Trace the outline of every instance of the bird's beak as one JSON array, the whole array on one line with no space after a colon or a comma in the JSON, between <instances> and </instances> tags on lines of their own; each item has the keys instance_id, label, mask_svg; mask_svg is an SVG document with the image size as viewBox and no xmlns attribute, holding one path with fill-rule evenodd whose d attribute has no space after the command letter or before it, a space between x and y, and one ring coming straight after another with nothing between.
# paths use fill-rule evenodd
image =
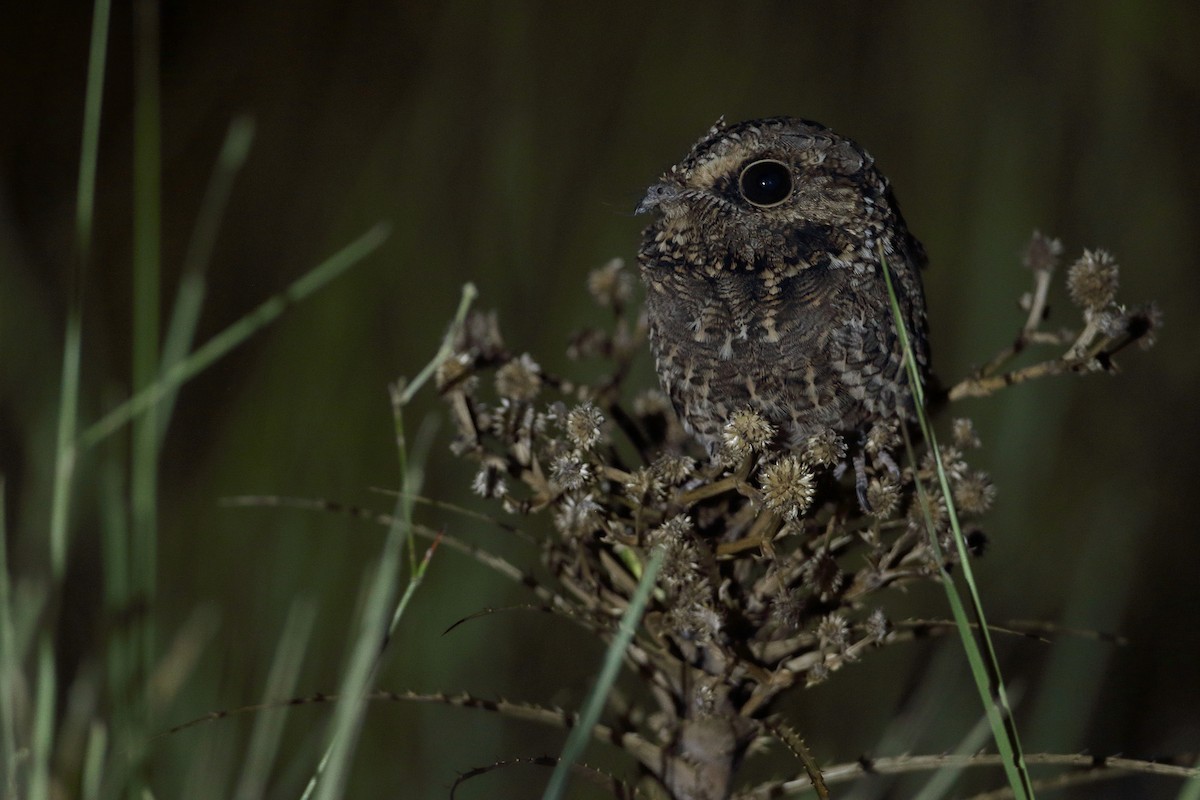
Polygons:
<instances>
[{"instance_id":1,"label":"bird's beak","mask_svg":"<svg viewBox=\"0 0 1200 800\"><path fill-rule=\"evenodd\" d=\"M635 208L635 215L647 213L656 208L665 201L669 201L678 195L679 189L675 185L663 182L650 186L645 195Z\"/></svg>"}]
</instances>

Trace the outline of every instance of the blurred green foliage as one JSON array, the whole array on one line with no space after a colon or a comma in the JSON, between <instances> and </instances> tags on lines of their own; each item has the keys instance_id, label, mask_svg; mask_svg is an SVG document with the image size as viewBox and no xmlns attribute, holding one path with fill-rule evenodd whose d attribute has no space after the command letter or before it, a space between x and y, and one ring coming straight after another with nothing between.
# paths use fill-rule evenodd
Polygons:
<instances>
[{"instance_id":1,"label":"blurred green foliage","mask_svg":"<svg viewBox=\"0 0 1200 800\"><path fill-rule=\"evenodd\" d=\"M1018 255L1035 226L1065 241L1068 264L1086 245L1116 252L1126 301L1159 300L1168 321L1156 350L1124 356L1124 376L1036 383L952 409L973 416L986 446L973 462L991 470L1002 494L986 528L993 544L976 569L991 620L1040 619L1128 636L1125 648L1087 639L1001 641L1005 676L1024 696L1017 713L1027 750L1148 755L1193 751L1200 736L1199 542L1190 505L1200 467L1198 427L1200 259L1200 6L1189 2L622 3L271 1L237 4L170 3L162 8L163 318L167 315L201 199L230 120L249 113L258 132L217 237L197 341L204 341L382 218L395 227L381 251L183 388L161 453L157 627L163 650L208 619L214 630L177 697L156 717L163 727L260 698L275 643L294 597L313 597L318 608L298 692L333 691L339 682L365 565L377 555L386 529L333 515L218 506L221 496L260 493L319 496L388 511L398 476L386 384L420 368L437 347L464 281L477 283L483 307L497 307L508 344L561 374L587 370L562 355L571 329L602 316L588 304L584 276L613 255L632 259L641 222L630 214L643 189L716 119L788 114L814 118L866 144L893 182L910 224L931 255L926 277L936 372L953 381L1008 342L1024 319L1015 304L1029 282ZM84 5L10 2L0 14L0 464L6 480L10 568L19 584L47 580L50 489L89 27ZM496 614L441 635L449 624L481 608L525 601L523 594L462 556L439 551L383 666L382 688L469 691L577 707L598 665L603 645L535 614ZM795 724L824 761L953 748L981 713L955 641L884 650L794 701ZM100 147L95 245L85 288L82 417L85 426L127 394L131 381L132 31L130 8L115 6ZM503 758L558 753L563 735L459 709L378 705L368 714L349 797L444 797L455 772ZM59 605L58 672L62 685L97 672L105 638L119 621L103 618L98 464L127 456L121 436L80 464L72 512L70 573ZM252 720L238 717L153 741L151 784L159 798L229 792ZM290 711L275 797L295 796L315 762L330 707ZM484 524L419 507L418 519L531 564L537 555ZM444 426L427 471L426 493L470 505L468 469L447 457ZM462 796L532 796L548 774L527 766L483 777ZM1077 797L1175 796L1168 781L1131 780L1081 789ZM897 597L894 616L946 617L939 589ZM407 414L411 424L442 411L429 392ZM1076 322L1060 283L1054 311L1063 325ZM587 760L614 763L598 746Z\"/></svg>"}]
</instances>

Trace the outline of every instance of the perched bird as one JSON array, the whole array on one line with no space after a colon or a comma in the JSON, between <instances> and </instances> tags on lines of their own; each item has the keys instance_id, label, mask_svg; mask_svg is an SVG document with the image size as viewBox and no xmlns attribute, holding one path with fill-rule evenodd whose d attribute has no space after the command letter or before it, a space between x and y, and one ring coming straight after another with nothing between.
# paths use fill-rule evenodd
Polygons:
<instances>
[{"instance_id":1,"label":"perched bird","mask_svg":"<svg viewBox=\"0 0 1200 800\"><path fill-rule=\"evenodd\" d=\"M658 212L643 236L638 259L647 294L650 341L660 380L681 419L712 455L720 449L723 429L732 414L748 408L774 425L781 447L798 448L813 434L833 430L853 445L876 420L912 419L913 403L880 259L886 259L922 377L928 370L927 324L920 272L926 258L922 246L909 232L888 183L864 148L819 124L797 118L779 117L732 124L719 120L682 160L650 187L635 213Z\"/></svg>"}]
</instances>

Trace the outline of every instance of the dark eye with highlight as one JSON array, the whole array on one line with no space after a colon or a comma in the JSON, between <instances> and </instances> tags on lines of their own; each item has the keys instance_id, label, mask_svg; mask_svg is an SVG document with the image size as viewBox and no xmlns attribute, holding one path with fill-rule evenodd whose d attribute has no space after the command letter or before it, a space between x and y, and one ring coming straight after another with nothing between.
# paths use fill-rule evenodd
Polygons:
<instances>
[{"instance_id":1,"label":"dark eye with highlight","mask_svg":"<svg viewBox=\"0 0 1200 800\"><path fill-rule=\"evenodd\" d=\"M759 160L748 165L743 169L739 181L741 193L746 200L759 207L768 207L780 204L790 196L793 186L790 170L785 164L774 160Z\"/></svg>"}]
</instances>

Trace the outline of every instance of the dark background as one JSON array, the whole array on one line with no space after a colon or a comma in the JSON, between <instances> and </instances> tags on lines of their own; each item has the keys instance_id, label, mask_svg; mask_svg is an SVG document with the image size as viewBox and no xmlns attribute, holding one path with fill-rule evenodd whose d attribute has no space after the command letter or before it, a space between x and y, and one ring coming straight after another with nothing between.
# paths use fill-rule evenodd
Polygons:
<instances>
[{"instance_id":1,"label":"dark background","mask_svg":"<svg viewBox=\"0 0 1200 800\"><path fill-rule=\"evenodd\" d=\"M894 184L911 226L931 254L926 278L936 372L953 381L1008 342L1024 319L1015 302L1031 281L1018 258L1034 227L1064 240L1067 264L1086 246L1111 249L1121 264L1124 301L1158 300L1167 318L1158 348L1121 357L1122 375L1041 381L951 410L974 417L985 445L972 462L992 472L1001 494L985 525L993 544L976 569L991 620L1034 619L1128 636L1124 648L1087 638L1002 640L1002 657L1026 750L1152 756L1197 750L1200 739L1200 540L1196 537L1198 340L1200 163L1200 6L1190 2L500 3L263 2L173 3L162 7L164 320L203 191L230 119L250 113L258 132L219 233L198 341L204 341L382 218L395 232L377 254L185 386L161 457L158 627L165 649L199 612L215 621L215 635L161 719L163 726L259 699L270 657L293 597L315 597L319 611L298 691L334 691L342 671L363 570L379 551L382 529L329 514L219 507L223 495L266 493L325 497L386 510L397 472L386 384L417 371L434 352L466 280L479 285L482 306L497 308L510 348L566 373L565 340L581 321L601 321L584 291L586 273L616 255L632 261L641 222L629 213L645 187L715 120L789 114L816 119L866 144ZM46 533L90 17L86 3L9 3L0 18L0 468L6 477L11 570L27 583L47 576ZM473 561L440 551L384 665L382 688L470 692L578 707L603 650L561 622L530 614L497 614L440 636L449 623L479 609L528 599ZM791 715L822 762L953 749L982 714L957 642L946 639L881 650L794 699ZM114 11L101 140L95 254L85 293L82 417L87 424L129 391L132 27L130 8L119 2ZM456 772L506 758L558 753L563 734L473 711L387 704L371 708L349 796L443 797ZM94 460L80 465L72 523L72 570L58 637L63 680L97 659L109 622L96 615L101 577ZM233 775L251 720L220 721L153 743L154 789L158 797L182 797L192 771ZM329 706L291 711L275 796L295 796L315 761ZM470 468L448 458L443 418L425 493L469 504ZM530 564L536 556L489 527L424 509L421 520ZM523 766L479 779L460 796L533 796L547 775ZM1139 777L1078 790L1078 797L1174 797L1175 781ZM942 591L932 584L893 598L893 616L948 617ZM1052 326L1078 322L1057 281ZM428 392L409 416L411 428L440 408ZM756 775L800 771L776 751ZM873 778L855 796L872 797L890 784ZM588 761L620 764L597 745ZM973 778L980 787L1003 782L995 772ZM638 381L654 380L644 357Z\"/></svg>"}]
</instances>

